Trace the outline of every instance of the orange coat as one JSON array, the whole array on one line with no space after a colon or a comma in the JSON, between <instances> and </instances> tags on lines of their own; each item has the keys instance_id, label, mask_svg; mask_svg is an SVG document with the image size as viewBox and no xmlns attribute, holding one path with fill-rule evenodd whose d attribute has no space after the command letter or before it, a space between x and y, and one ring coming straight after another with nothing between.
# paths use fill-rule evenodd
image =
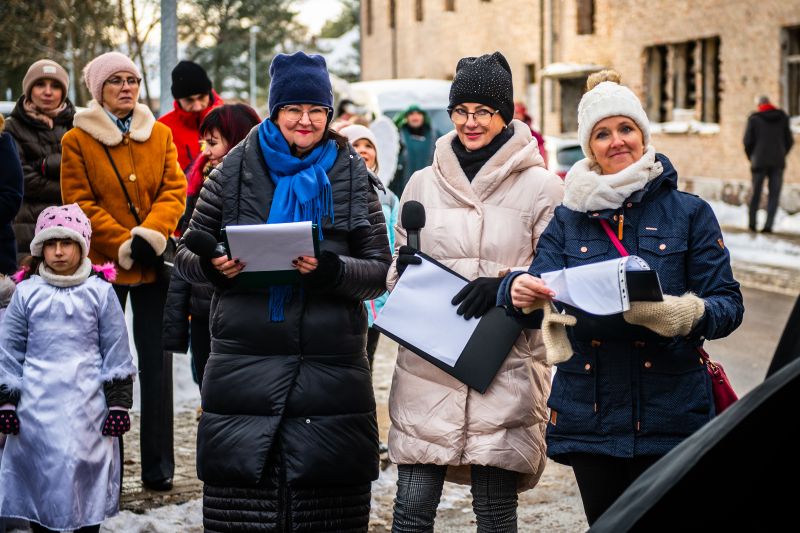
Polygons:
<instances>
[{"instance_id":1,"label":"orange coat","mask_svg":"<svg viewBox=\"0 0 800 533\"><path fill-rule=\"evenodd\" d=\"M185 205L186 178L177 163L177 154L170 129L156 120L149 108L141 104L136 104L129 133L123 135L102 107L92 100L87 110L76 114L73 128L62 139L61 189L64 203L77 203L90 219L93 230L89 256L93 263L115 262L118 270L116 284L129 285L155 282L157 273L154 268L141 266L130 258L130 243L133 234L143 237L159 255L165 250L167 238L174 232ZM142 223L138 227L103 145L107 146Z\"/></svg>"}]
</instances>

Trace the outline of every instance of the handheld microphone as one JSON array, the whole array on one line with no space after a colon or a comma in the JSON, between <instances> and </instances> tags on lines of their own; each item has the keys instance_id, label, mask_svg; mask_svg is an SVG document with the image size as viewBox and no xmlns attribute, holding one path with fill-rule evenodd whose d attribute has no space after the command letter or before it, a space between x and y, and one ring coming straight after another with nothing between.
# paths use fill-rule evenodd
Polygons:
<instances>
[{"instance_id":1,"label":"handheld microphone","mask_svg":"<svg viewBox=\"0 0 800 533\"><path fill-rule=\"evenodd\" d=\"M421 250L420 239L420 230L425 227L426 219L424 206L419 201L408 201L403 206L401 214L401 224L407 233L407 245L417 250Z\"/></svg>"},{"instance_id":2,"label":"handheld microphone","mask_svg":"<svg viewBox=\"0 0 800 533\"><path fill-rule=\"evenodd\" d=\"M192 230L185 233L184 240L187 249L200 257L209 259L218 257L227 256L227 252L222 244L217 242L213 235L207 232L199 230Z\"/></svg>"}]
</instances>

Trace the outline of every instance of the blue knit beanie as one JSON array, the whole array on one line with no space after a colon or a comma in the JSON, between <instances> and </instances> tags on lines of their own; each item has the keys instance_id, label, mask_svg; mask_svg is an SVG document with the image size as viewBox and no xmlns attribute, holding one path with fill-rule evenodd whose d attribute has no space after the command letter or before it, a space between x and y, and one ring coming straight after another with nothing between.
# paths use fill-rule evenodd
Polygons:
<instances>
[{"instance_id":1,"label":"blue knit beanie","mask_svg":"<svg viewBox=\"0 0 800 533\"><path fill-rule=\"evenodd\" d=\"M269 70L270 77L269 104L270 116L274 119L280 107L289 104L311 104L323 106L333 110L333 93L325 59L320 55L308 55L301 51L291 54L279 54L272 60Z\"/></svg>"}]
</instances>

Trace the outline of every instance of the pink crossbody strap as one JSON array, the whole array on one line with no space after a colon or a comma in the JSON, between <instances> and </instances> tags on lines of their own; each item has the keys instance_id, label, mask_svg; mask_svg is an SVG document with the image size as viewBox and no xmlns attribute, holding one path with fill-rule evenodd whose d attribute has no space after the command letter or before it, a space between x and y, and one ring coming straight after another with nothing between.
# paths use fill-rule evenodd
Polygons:
<instances>
[{"instance_id":1,"label":"pink crossbody strap","mask_svg":"<svg viewBox=\"0 0 800 533\"><path fill-rule=\"evenodd\" d=\"M622 244L619 239L614 233L609 224L606 220L600 219L599 221L609 238L614 245L620 255L624 257L628 256L629 254Z\"/></svg>"}]
</instances>

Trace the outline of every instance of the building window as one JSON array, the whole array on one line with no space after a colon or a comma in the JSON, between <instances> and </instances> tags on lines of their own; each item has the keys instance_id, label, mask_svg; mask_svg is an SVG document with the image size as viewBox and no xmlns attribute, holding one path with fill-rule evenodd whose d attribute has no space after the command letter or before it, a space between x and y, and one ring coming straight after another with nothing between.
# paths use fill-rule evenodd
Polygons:
<instances>
[{"instance_id":1,"label":"building window","mask_svg":"<svg viewBox=\"0 0 800 533\"><path fill-rule=\"evenodd\" d=\"M577 132L577 108L586 86L587 76L582 76L573 78L563 78L559 80L561 115L561 133Z\"/></svg>"},{"instance_id":2,"label":"building window","mask_svg":"<svg viewBox=\"0 0 800 533\"><path fill-rule=\"evenodd\" d=\"M790 116L800 116L800 26L784 29L782 33L782 41L781 45L784 65L781 80L783 91L783 105Z\"/></svg>"},{"instance_id":3,"label":"building window","mask_svg":"<svg viewBox=\"0 0 800 533\"><path fill-rule=\"evenodd\" d=\"M415 0L415 19L420 22L423 21L424 17L423 6L423 0Z\"/></svg>"},{"instance_id":4,"label":"building window","mask_svg":"<svg viewBox=\"0 0 800 533\"><path fill-rule=\"evenodd\" d=\"M365 5L366 30L367 35L372 35L373 25L373 19L372 0L366 0Z\"/></svg>"},{"instance_id":5,"label":"building window","mask_svg":"<svg viewBox=\"0 0 800 533\"><path fill-rule=\"evenodd\" d=\"M645 49L645 80L646 110L650 119L656 122L697 120L714 123L719 122L720 85L719 64L720 39L716 37L704 39L649 47Z\"/></svg>"},{"instance_id":6,"label":"building window","mask_svg":"<svg viewBox=\"0 0 800 533\"><path fill-rule=\"evenodd\" d=\"M445 0L444 3L444 7L445 11L455 11L455 0Z\"/></svg>"},{"instance_id":7,"label":"building window","mask_svg":"<svg viewBox=\"0 0 800 533\"><path fill-rule=\"evenodd\" d=\"M389 7L388 11L389 23L389 28L393 30L396 26L396 0L389 0Z\"/></svg>"},{"instance_id":8,"label":"building window","mask_svg":"<svg viewBox=\"0 0 800 533\"><path fill-rule=\"evenodd\" d=\"M594 33L594 22L595 4L594 0L576 0L577 6L577 34L581 35L592 34Z\"/></svg>"}]
</instances>

